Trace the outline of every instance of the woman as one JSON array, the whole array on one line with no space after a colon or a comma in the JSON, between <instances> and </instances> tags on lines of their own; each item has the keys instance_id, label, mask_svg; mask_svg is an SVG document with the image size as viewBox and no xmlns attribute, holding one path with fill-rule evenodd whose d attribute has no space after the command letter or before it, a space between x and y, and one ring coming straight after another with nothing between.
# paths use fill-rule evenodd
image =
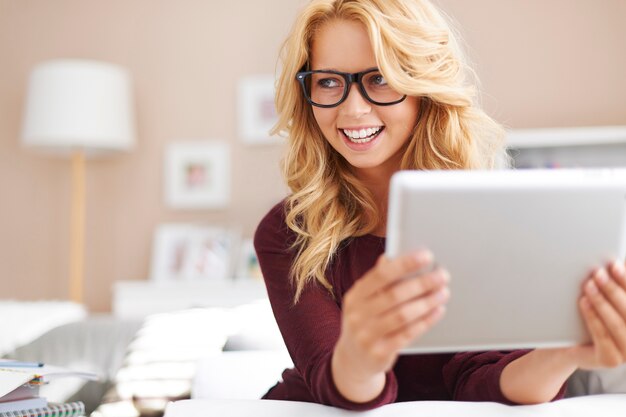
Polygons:
<instances>
[{"instance_id":1,"label":"woman","mask_svg":"<svg viewBox=\"0 0 626 417\"><path fill-rule=\"evenodd\" d=\"M503 129L476 106L466 67L452 32L440 12L426 0L314 0L303 10L284 46L276 102L280 118L276 130L287 133L289 140L283 171L292 194L266 214L255 234L255 244L272 307L295 367L283 373L283 381L271 389L264 398L310 401L356 410L370 409L394 401L451 399L511 403L538 403L562 397L567 378L579 367L591 368L622 363L626 358L626 281L621 263L597 270L589 279L579 305L594 342L589 346L548 350L417 355L398 355L402 348L434 326L445 313L449 275L443 267L432 268L435 255L423 250L391 261L383 256L388 187L391 174L401 169L490 169L504 164Z\"/></svg>"}]
</instances>

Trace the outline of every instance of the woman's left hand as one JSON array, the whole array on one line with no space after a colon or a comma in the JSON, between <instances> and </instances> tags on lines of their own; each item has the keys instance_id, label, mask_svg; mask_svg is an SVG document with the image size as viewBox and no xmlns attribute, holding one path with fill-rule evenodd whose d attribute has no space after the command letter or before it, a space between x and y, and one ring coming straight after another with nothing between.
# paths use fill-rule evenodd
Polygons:
<instances>
[{"instance_id":1,"label":"woman's left hand","mask_svg":"<svg viewBox=\"0 0 626 417\"><path fill-rule=\"evenodd\" d=\"M615 367L626 362L626 268L623 262L616 261L605 267L595 270L583 285L583 293L579 301L579 307L591 338L591 343L587 345L582 345L571 348L580 369L593 369L611 367Z\"/></svg>"},{"instance_id":2,"label":"woman's left hand","mask_svg":"<svg viewBox=\"0 0 626 417\"><path fill-rule=\"evenodd\" d=\"M591 339L590 343L571 347L547 349L537 349L508 364L503 370L500 382L502 392L511 401L522 404L533 404L553 400L569 376L578 368L589 370L601 368L614 367L626 363L626 268L623 262L614 262L608 266L595 270L583 284L581 296L579 300L579 308Z\"/></svg>"}]
</instances>

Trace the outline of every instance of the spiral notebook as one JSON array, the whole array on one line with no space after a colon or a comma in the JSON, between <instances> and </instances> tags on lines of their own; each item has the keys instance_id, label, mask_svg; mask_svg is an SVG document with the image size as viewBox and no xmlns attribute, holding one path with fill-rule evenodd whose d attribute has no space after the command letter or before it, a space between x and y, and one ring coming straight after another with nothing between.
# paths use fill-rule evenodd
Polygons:
<instances>
[{"instance_id":1,"label":"spiral notebook","mask_svg":"<svg viewBox=\"0 0 626 417\"><path fill-rule=\"evenodd\" d=\"M81 417L85 415L85 407L83 403L79 401L75 402L57 404L49 403L47 407L14 411L0 412L0 417Z\"/></svg>"},{"instance_id":2,"label":"spiral notebook","mask_svg":"<svg viewBox=\"0 0 626 417\"><path fill-rule=\"evenodd\" d=\"M78 372L55 366L31 362L22 362L10 360L0 360L0 417L82 417L85 413L85 408L83 402L57 403L48 403L46 399L39 395L39 386L59 377L78 377L93 380L98 379L96 374L85 372Z\"/></svg>"}]
</instances>

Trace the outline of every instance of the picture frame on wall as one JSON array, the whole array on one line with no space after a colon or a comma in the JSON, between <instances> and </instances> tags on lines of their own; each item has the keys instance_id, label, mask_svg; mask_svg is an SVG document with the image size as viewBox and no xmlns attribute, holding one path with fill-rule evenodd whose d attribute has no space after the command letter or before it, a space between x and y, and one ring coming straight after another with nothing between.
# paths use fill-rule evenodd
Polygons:
<instances>
[{"instance_id":1,"label":"picture frame on wall","mask_svg":"<svg viewBox=\"0 0 626 417\"><path fill-rule=\"evenodd\" d=\"M275 80L273 75L260 74L258 75L251 75L243 78L239 81L237 97L238 105L238 128L239 134L243 142L249 144L278 144L282 142L280 137L276 136L270 136L270 131L278 120L274 102L275 90L274 84Z\"/></svg>"},{"instance_id":2,"label":"picture frame on wall","mask_svg":"<svg viewBox=\"0 0 626 417\"><path fill-rule=\"evenodd\" d=\"M235 265L232 254L237 252L239 238L236 232L227 228L204 225L188 224L164 224L157 227L154 237L151 262L150 279L154 281L180 281L219 280L232 279Z\"/></svg>"},{"instance_id":3,"label":"picture frame on wall","mask_svg":"<svg viewBox=\"0 0 626 417\"><path fill-rule=\"evenodd\" d=\"M230 201L230 148L228 142L216 140L199 140L184 142L173 142L167 147L165 161L165 197L166 203L169 207L179 209L200 209L223 208L227 207Z\"/></svg>"}]
</instances>

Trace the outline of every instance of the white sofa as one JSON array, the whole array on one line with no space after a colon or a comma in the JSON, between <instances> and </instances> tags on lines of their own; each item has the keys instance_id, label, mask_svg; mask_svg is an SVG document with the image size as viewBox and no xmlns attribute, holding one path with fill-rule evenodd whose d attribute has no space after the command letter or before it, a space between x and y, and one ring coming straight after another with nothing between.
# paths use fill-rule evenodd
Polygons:
<instances>
[{"instance_id":1,"label":"white sofa","mask_svg":"<svg viewBox=\"0 0 626 417\"><path fill-rule=\"evenodd\" d=\"M230 335L226 343L224 351L208 355L199 361L195 378L192 387L192 399L212 399L229 400L258 399L281 378L282 371L293 364L287 352L272 314L268 300L258 302L238 307L234 309L239 327L235 333ZM615 394L626 393L626 365L613 369L593 371L578 371L569 379L566 397L574 397L597 394L610 393Z\"/></svg>"}]
</instances>

